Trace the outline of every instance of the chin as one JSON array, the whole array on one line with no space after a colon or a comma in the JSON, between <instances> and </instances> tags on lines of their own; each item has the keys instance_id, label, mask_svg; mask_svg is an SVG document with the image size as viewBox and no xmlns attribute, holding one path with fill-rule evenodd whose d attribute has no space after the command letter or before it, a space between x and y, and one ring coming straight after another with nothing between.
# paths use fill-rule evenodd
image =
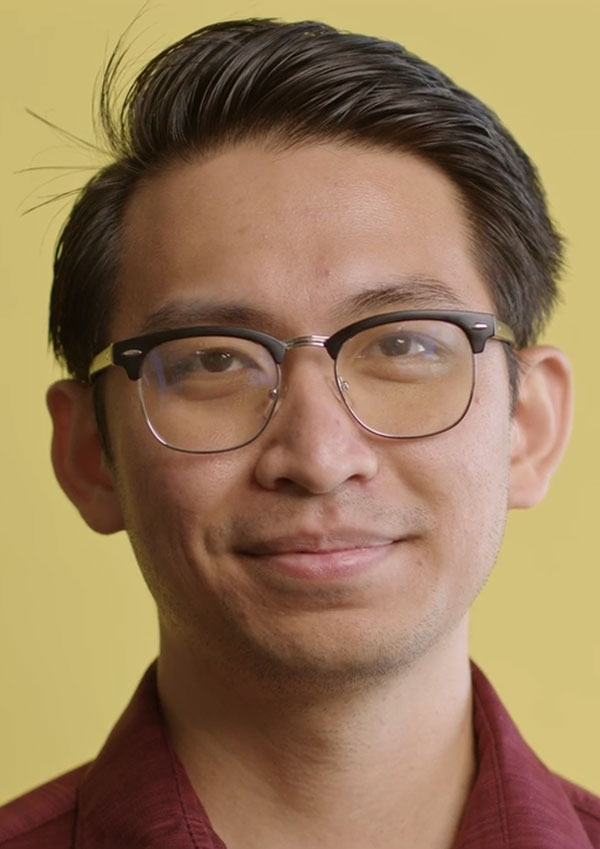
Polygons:
<instances>
[{"instance_id":1,"label":"chin","mask_svg":"<svg viewBox=\"0 0 600 849\"><path fill-rule=\"evenodd\" d=\"M276 630L237 634L237 658L231 658L237 666L240 656L244 659L235 674L259 681L261 686L273 688L280 692L282 688L297 691L329 693L358 688L401 675L415 665L441 638L443 633L439 617L431 615L410 629L383 629L364 622L360 624L336 621L315 623L303 632Z\"/></svg>"}]
</instances>

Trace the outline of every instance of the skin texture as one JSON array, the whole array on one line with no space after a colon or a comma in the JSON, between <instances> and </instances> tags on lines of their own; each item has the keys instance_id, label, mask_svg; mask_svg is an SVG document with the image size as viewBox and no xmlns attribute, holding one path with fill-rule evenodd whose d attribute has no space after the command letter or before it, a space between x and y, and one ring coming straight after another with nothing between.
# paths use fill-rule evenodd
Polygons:
<instances>
[{"instance_id":1,"label":"skin texture","mask_svg":"<svg viewBox=\"0 0 600 849\"><path fill-rule=\"evenodd\" d=\"M134 385L119 368L104 375L112 466L103 457L88 389L65 381L50 389L49 404L55 423L53 457L58 479L90 525L103 533L126 527L142 571L158 605L161 629L159 688L176 747L212 819L230 848L357 845L450 847L474 771L467 644L468 608L487 579L501 542L507 508L531 506L541 498L566 441L570 417L569 370L561 353L542 346L523 353L522 393L512 420L504 346L492 341L478 358L475 396L466 418L453 430L425 439L391 441L368 434L351 419L336 393L331 360L322 350L300 348L285 359L283 399L264 434L245 448L218 455L184 455L160 446L145 426ZM204 323L217 309L282 339L309 334L329 334L360 317L396 309L449 307L495 312L478 268L457 190L441 172L411 156L326 143L279 151L248 143L205 160L179 165L139 186L126 214L119 294L110 331L113 341L151 329Z\"/></svg>"}]
</instances>

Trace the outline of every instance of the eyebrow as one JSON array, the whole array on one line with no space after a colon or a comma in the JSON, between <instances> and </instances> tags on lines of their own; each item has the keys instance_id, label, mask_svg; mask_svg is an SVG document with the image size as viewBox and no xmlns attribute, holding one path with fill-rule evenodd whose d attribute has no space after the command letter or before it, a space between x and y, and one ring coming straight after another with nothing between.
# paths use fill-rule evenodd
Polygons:
<instances>
[{"instance_id":1,"label":"eyebrow","mask_svg":"<svg viewBox=\"0 0 600 849\"><path fill-rule=\"evenodd\" d=\"M255 326L259 327L270 321L270 317L267 312L244 304L231 302L213 302L196 299L190 300L177 300L169 302L150 314L144 321L141 329L143 333L174 329L180 327L199 325L226 325Z\"/></svg>"},{"instance_id":2,"label":"eyebrow","mask_svg":"<svg viewBox=\"0 0 600 849\"><path fill-rule=\"evenodd\" d=\"M465 305L451 288L440 280L419 274L411 274L386 278L376 285L342 299L333 305L332 314L338 320L353 320L359 314L374 310L456 308L464 309ZM273 314L245 303L210 301L199 299L178 299L167 303L147 316L142 325L141 332L145 333L196 325L228 325L270 329L274 322Z\"/></svg>"},{"instance_id":3,"label":"eyebrow","mask_svg":"<svg viewBox=\"0 0 600 849\"><path fill-rule=\"evenodd\" d=\"M341 315L351 314L362 310L395 307L414 309L456 308L465 308L465 304L449 286L441 281L421 274L412 274L387 278L378 286L368 288L344 300L335 308L335 312Z\"/></svg>"}]
</instances>

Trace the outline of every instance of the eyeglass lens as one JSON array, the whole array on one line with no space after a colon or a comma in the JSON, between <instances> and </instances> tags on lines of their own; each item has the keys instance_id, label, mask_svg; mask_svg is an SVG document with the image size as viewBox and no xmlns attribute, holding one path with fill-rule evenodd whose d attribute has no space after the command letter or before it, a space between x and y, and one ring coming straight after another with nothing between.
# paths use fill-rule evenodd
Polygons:
<instances>
[{"instance_id":1,"label":"eyeglass lens","mask_svg":"<svg viewBox=\"0 0 600 849\"><path fill-rule=\"evenodd\" d=\"M267 424L277 401L279 384L279 370L269 351L259 343L231 336L199 337L171 340L156 346L145 357L138 386L146 419L156 437L170 447L193 452L213 452L229 450L253 440ZM438 320L413 320L386 324L360 331L344 343L336 359L335 372L340 393L350 413L368 430L390 437L412 437L429 435L450 428L460 420L468 408L473 388L474 368L472 351L466 335L457 325Z\"/></svg>"}]
</instances>

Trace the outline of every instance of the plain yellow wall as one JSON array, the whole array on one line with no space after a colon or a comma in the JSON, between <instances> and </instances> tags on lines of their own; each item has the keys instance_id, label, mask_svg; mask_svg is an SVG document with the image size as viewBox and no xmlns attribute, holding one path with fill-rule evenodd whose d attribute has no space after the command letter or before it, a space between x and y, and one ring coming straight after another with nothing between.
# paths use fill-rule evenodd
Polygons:
<instances>
[{"instance_id":1,"label":"plain yellow wall","mask_svg":"<svg viewBox=\"0 0 600 849\"><path fill-rule=\"evenodd\" d=\"M495 574L474 610L472 651L499 689L526 737L553 768L600 793L600 763L597 728L600 715L600 559L597 546L600 469L599 333L600 305L599 268L600 128L598 108L600 10L597 2L578 0L440 0L436 2L292 0L152 1L136 29L135 53L147 56L177 37L212 20L265 15L290 19L319 18L342 27L396 39L440 66L458 81L492 104L539 166L557 221L570 241L563 304L545 338L567 350L575 369L577 395L575 437L544 505L510 518L505 546ZM63 200L22 217L25 208L82 183L97 160L25 114L26 107L92 141L91 95L99 70L114 43L142 5L136 0L4 0L0 4L2 191L1 269L2 315L1 516L0 617L0 802L94 755L157 647L153 608L124 537L102 538L88 530L55 484L48 459L49 423L44 404L44 388L57 373L44 344L53 242L70 203ZM46 165L74 165L78 170L14 172Z\"/></svg>"}]
</instances>

